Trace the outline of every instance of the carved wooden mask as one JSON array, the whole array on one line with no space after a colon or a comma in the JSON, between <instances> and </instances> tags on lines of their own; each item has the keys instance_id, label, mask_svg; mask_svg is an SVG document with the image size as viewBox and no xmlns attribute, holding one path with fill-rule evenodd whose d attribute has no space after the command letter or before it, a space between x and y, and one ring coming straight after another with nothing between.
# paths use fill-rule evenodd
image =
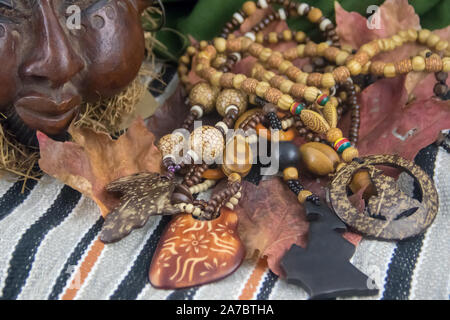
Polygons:
<instances>
[{"instance_id":1,"label":"carved wooden mask","mask_svg":"<svg viewBox=\"0 0 450 320\"><path fill-rule=\"evenodd\" d=\"M90 102L113 96L125 88L136 76L144 57L144 42L140 19L140 15L143 9L151 4L152 0L0 0L0 112L11 115L33 130L40 130L49 135L57 136L65 132L72 119L77 115L80 104L85 101ZM80 27L75 29L67 20L74 13L67 9L75 4L80 10Z\"/></svg>"}]
</instances>

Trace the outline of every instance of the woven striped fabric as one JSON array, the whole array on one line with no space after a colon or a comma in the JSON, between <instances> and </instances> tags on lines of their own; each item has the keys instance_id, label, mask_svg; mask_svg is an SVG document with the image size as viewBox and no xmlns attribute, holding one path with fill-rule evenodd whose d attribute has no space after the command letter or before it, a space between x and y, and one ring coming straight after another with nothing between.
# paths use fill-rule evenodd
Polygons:
<instances>
[{"instance_id":1,"label":"woven striped fabric","mask_svg":"<svg viewBox=\"0 0 450 320\"><path fill-rule=\"evenodd\" d=\"M154 217L142 228L118 243L105 245L97 238L104 222L95 203L47 175L38 182L29 179L25 192L21 194L22 182L17 182L13 176L7 175L0 180L0 298L6 299L214 299L308 299L305 291L280 279L268 269L265 260L247 261L232 275L218 282L198 287L178 290L161 290L153 288L148 282L148 269L160 237L171 217ZM430 146L417 155L416 161L435 181L440 196L440 207L436 220L426 233L418 237L400 242L387 242L372 240L362 240L352 259L353 264L372 278L380 289L380 294L368 299L448 299L450 291L450 241L450 155L441 148ZM174 68L169 68L162 78L168 85L162 86L155 82L149 85L160 104L173 92L178 83ZM406 182L410 187L413 191L412 181Z\"/></svg>"}]
</instances>

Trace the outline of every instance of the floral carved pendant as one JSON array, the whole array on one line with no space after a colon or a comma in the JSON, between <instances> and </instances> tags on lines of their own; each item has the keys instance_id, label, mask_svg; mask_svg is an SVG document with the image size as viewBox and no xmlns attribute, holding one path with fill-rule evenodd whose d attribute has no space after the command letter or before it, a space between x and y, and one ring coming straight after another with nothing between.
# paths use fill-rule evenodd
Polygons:
<instances>
[{"instance_id":1,"label":"floral carved pendant","mask_svg":"<svg viewBox=\"0 0 450 320\"><path fill-rule=\"evenodd\" d=\"M217 281L231 274L239 267L245 256L245 249L237 233L238 219L237 214L229 209L223 208L220 215L217 219L209 221L203 221L195 219L189 214L183 214L174 218L165 231L160 240L150 266L149 277L151 283L155 288L172 289L185 288Z\"/></svg>"}]
</instances>

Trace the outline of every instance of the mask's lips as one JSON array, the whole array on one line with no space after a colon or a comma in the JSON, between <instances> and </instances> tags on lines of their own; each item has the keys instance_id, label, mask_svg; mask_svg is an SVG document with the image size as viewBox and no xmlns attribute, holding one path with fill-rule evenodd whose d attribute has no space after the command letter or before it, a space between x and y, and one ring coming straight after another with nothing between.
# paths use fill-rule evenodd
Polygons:
<instances>
[{"instance_id":1,"label":"mask's lips","mask_svg":"<svg viewBox=\"0 0 450 320\"><path fill-rule=\"evenodd\" d=\"M65 98L60 102L56 102L50 98L37 94L31 94L17 100L14 105L16 111L26 125L33 129L41 131L48 135L60 135L67 129L71 122L78 113L81 102L81 97L77 95L70 96Z\"/></svg>"}]
</instances>

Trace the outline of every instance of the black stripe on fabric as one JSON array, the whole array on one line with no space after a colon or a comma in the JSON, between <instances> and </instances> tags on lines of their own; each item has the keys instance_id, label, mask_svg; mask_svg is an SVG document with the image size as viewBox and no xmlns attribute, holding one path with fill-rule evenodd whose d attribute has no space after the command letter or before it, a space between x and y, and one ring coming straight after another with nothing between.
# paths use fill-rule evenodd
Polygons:
<instances>
[{"instance_id":1,"label":"black stripe on fabric","mask_svg":"<svg viewBox=\"0 0 450 320\"><path fill-rule=\"evenodd\" d=\"M265 300L269 299L271 293L278 279L278 276L273 273L273 272L269 270L269 272L267 272L261 288L258 293L256 299L259 300Z\"/></svg>"},{"instance_id":2,"label":"black stripe on fabric","mask_svg":"<svg viewBox=\"0 0 450 320\"><path fill-rule=\"evenodd\" d=\"M197 287L193 287L184 289L179 289L174 291L170 294L168 296L166 299L167 300L193 300L195 295L197 292L199 288L199 286L195 286Z\"/></svg>"},{"instance_id":3,"label":"black stripe on fabric","mask_svg":"<svg viewBox=\"0 0 450 320\"><path fill-rule=\"evenodd\" d=\"M25 188L23 193L21 192L23 187L24 181L18 181L13 184L7 191L0 200L0 221L9 215L18 206L28 197L32 189L37 185L37 181L33 179L29 179L24 183L26 183Z\"/></svg>"},{"instance_id":4,"label":"black stripe on fabric","mask_svg":"<svg viewBox=\"0 0 450 320\"><path fill-rule=\"evenodd\" d=\"M382 300L405 300L409 298L413 273L420 253L422 248L425 235L423 234L413 238L404 240L398 242L392 258L388 268ZM415 163L421 167L431 178L433 178L436 158L438 150L438 147L433 144L421 150L415 158ZM415 193L417 194L417 189Z\"/></svg>"},{"instance_id":5,"label":"black stripe on fabric","mask_svg":"<svg viewBox=\"0 0 450 320\"><path fill-rule=\"evenodd\" d=\"M101 230L104 223L104 218L100 217L92 227L88 231L79 242L76 246L67 260L62 270L59 275L54 284L51 292L48 297L49 300L56 300L63 291L68 281L71 277L74 270L70 270L77 266L82 257L93 241L94 241Z\"/></svg>"},{"instance_id":6,"label":"black stripe on fabric","mask_svg":"<svg viewBox=\"0 0 450 320\"><path fill-rule=\"evenodd\" d=\"M161 78L162 79L156 79L150 82L148 86L149 91L155 98L159 96L163 93L167 86L171 81L176 73L177 69L172 65L164 65L165 69L164 73Z\"/></svg>"},{"instance_id":7,"label":"black stripe on fabric","mask_svg":"<svg viewBox=\"0 0 450 320\"><path fill-rule=\"evenodd\" d=\"M139 294L144 289L145 285L149 283L148 276L149 269L152 258L158 244L160 237L171 219L171 216L163 216L150 237L137 257L131 269L110 297L111 300L135 300Z\"/></svg>"},{"instance_id":8,"label":"black stripe on fabric","mask_svg":"<svg viewBox=\"0 0 450 320\"><path fill-rule=\"evenodd\" d=\"M77 204L81 197L80 193L65 185L61 190L56 199L49 209L23 234L17 245L10 261L2 297L4 299L16 299L25 283L33 264L34 258L41 243L49 231L59 225L72 211Z\"/></svg>"}]
</instances>

